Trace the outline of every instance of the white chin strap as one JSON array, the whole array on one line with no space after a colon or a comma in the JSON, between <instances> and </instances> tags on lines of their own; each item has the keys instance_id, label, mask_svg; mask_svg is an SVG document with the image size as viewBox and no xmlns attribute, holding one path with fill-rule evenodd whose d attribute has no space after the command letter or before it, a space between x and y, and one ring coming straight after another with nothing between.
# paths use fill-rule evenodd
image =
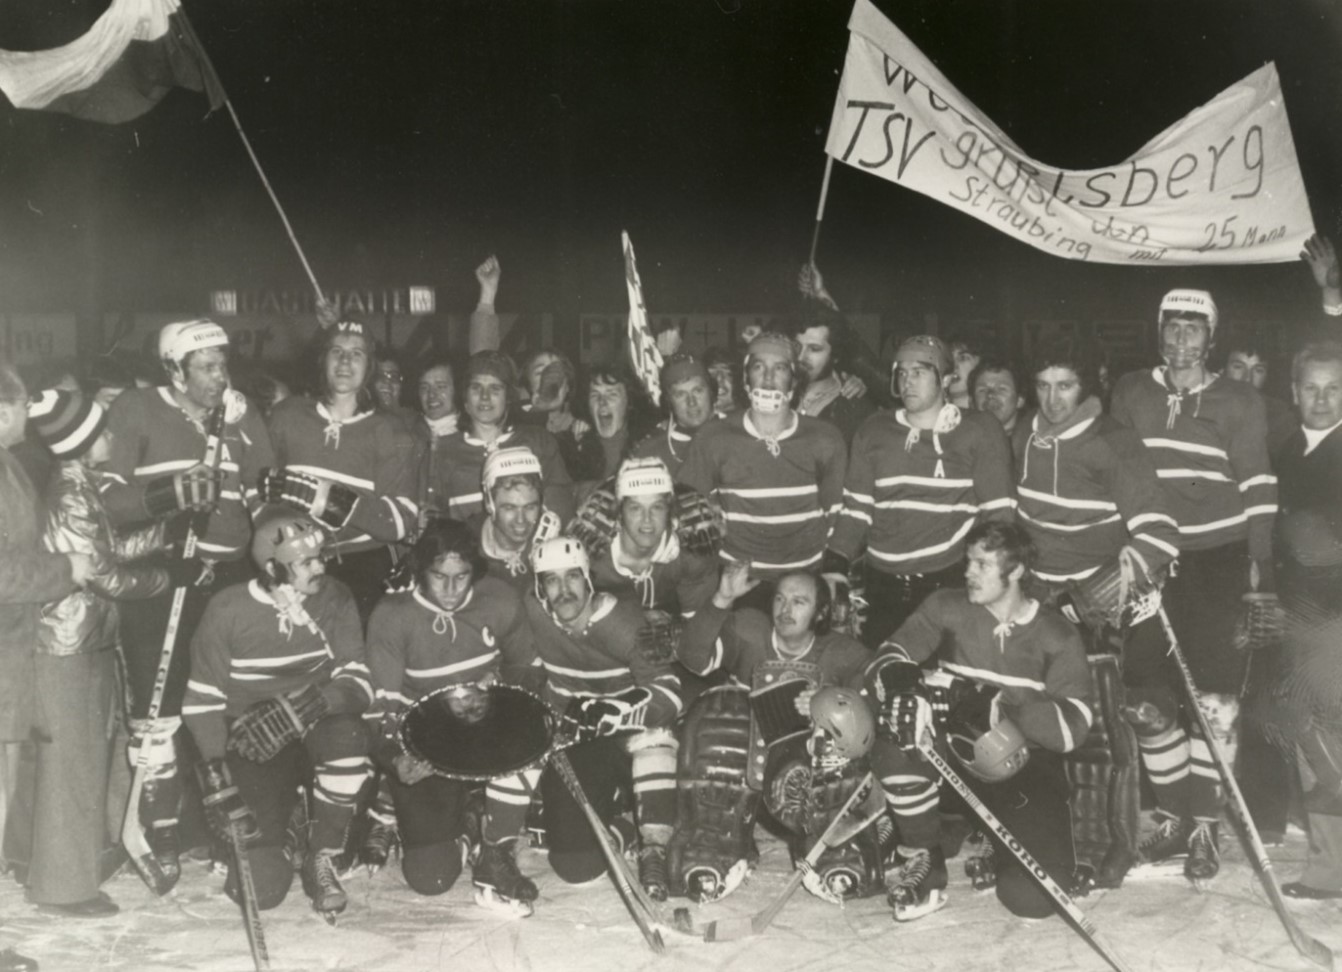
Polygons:
<instances>
[{"instance_id":1,"label":"white chin strap","mask_svg":"<svg viewBox=\"0 0 1342 972\"><path fill-rule=\"evenodd\" d=\"M778 414L788 404L790 397L787 393L774 389L767 389L758 388L749 390L749 396L752 408L760 414Z\"/></svg>"}]
</instances>

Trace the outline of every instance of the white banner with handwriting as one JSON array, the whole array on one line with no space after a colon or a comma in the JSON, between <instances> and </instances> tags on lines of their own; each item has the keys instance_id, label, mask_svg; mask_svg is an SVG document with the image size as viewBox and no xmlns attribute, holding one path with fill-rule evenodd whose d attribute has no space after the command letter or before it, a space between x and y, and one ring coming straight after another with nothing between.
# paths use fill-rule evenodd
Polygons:
<instances>
[{"instance_id":1,"label":"white banner with handwriting","mask_svg":"<svg viewBox=\"0 0 1342 972\"><path fill-rule=\"evenodd\" d=\"M834 158L950 205L1033 247L1064 258L1116 264L1163 265L1295 262L1314 228L1275 66L1270 62L1163 131L1123 163L1091 170L1062 170L1031 158L967 99L867 0L857 0L849 23L850 41L825 151Z\"/></svg>"}]
</instances>

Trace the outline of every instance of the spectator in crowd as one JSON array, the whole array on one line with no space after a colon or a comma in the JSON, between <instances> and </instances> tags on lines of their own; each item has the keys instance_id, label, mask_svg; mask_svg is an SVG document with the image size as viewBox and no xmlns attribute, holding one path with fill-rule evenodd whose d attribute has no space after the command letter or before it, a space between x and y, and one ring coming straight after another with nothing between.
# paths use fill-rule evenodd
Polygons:
<instances>
[{"instance_id":1,"label":"spectator in crowd","mask_svg":"<svg viewBox=\"0 0 1342 972\"><path fill-rule=\"evenodd\" d=\"M861 423L876 410L869 396L846 397L843 392L843 374L853 371L853 338L847 321L842 315L812 301L811 313L787 321L786 332L798 345L799 395L797 409L799 414L817 417L829 422L837 428L848 446Z\"/></svg>"},{"instance_id":2,"label":"spectator in crowd","mask_svg":"<svg viewBox=\"0 0 1342 972\"><path fill-rule=\"evenodd\" d=\"M1000 358L988 357L981 361L970 375L969 384L975 409L990 414L1000 422L1008 438L1012 440L1014 448L1018 428L1028 425L1030 414L1026 407L1026 394L1027 384L1021 380L1019 368L1012 362Z\"/></svg>"},{"instance_id":3,"label":"spectator in crowd","mask_svg":"<svg viewBox=\"0 0 1342 972\"><path fill-rule=\"evenodd\" d=\"M970 375L981 362L985 353L981 340L976 336L964 332L950 335L946 342L954 362L954 373L947 392L948 401L961 409L970 409L974 407L969 381Z\"/></svg>"}]
</instances>

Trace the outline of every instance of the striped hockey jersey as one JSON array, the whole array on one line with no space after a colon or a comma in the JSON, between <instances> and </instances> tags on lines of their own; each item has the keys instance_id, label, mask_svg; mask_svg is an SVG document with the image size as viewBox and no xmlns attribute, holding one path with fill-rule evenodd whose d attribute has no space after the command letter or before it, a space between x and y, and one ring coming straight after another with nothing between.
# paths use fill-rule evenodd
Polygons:
<instances>
[{"instance_id":1,"label":"striped hockey jersey","mask_svg":"<svg viewBox=\"0 0 1342 972\"><path fill-rule=\"evenodd\" d=\"M1110 413L1117 422L1135 429L1152 453L1158 476L1169 498L1170 510L1179 524L1181 551L1210 549L1247 539L1252 558L1270 564L1273 521L1277 508L1277 486L1268 461L1266 411L1262 397L1247 384L1212 375L1202 387L1176 394L1167 385L1164 366L1148 371L1131 372L1120 379L1114 389Z\"/></svg>"},{"instance_id":2,"label":"striped hockey jersey","mask_svg":"<svg viewBox=\"0 0 1342 972\"><path fill-rule=\"evenodd\" d=\"M779 649L771 618L756 609L724 610L710 603L686 623L677 651L677 657L685 667L702 676L722 669L743 686L751 686L754 671L761 662L780 660L813 664L819 666L822 684L862 688L863 674L872 658L868 649L859 642L844 634L832 631L816 635L809 649L801 656L784 655Z\"/></svg>"},{"instance_id":3,"label":"striped hockey jersey","mask_svg":"<svg viewBox=\"0 0 1342 972\"><path fill-rule=\"evenodd\" d=\"M1092 680L1079 630L1055 610L1030 600L1024 616L1011 624L1002 624L984 605L971 604L964 589L945 589L930 595L881 648L871 670L873 676L888 659L907 659L921 664L934 659L940 670L999 690L1000 710L1014 722L1028 741L1055 752L1067 752L1084 742L1094 718L1091 700Z\"/></svg>"},{"instance_id":4,"label":"striped hockey jersey","mask_svg":"<svg viewBox=\"0 0 1342 972\"><path fill-rule=\"evenodd\" d=\"M201 464L206 450L206 433L175 403L170 387L149 389L129 389L116 398L109 412L108 427L113 433L112 453L98 487L111 517L119 528L147 521L143 487L152 481ZM275 464L270 436L258 410L250 402L239 423L224 426L219 466L223 476L219 500L197 549L205 557L223 561L234 561L244 555L252 535L250 511L258 505L257 485L262 469Z\"/></svg>"},{"instance_id":5,"label":"striped hockey jersey","mask_svg":"<svg viewBox=\"0 0 1342 972\"><path fill-rule=\"evenodd\" d=\"M269 426L276 457L276 464L341 484L358 491L360 498L348 523L336 535L329 549L338 554L366 551L407 538L417 524L417 508L414 497L415 475L413 443L401 420L384 411L367 411L342 421L331 418L323 403L295 395L278 403L270 415Z\"/></svg>"},{"instance_id":6,"label":"striped hockey jersey","mask_svg":"<svg viewBox=\"0 0 1342 972\"><path fill-rule=\"evenodd\" d=\"M634 602L619 600L609 594L595 594L590 620L584 632L572 633L559 626L534 596L525 599L539 655L547 676L546 699L557 712L562 714L574 698L614 695L638 685L653 693L645 723L650 728L669 728L683 708L680 680L672 668L671 659L656 656L642 647L639 636L644 624L643 613Z\"/></svg>"},{"instance_id":7,"label":"striped hockey jersey","mask_svg":"<svg viewBox=\"0 0 1342 972\"><path fill-rule=\"evenodd\" d=\"M819 565L833 519L841 504L847 453L840 433L826 421L793 413L792 425L771 441L757 431L747 410L708 423L695 437L676 478L704 495L717 498L727 525L722 551L726 558L752 563L755 574L770 580L789 570Z\"/></svg>"},{"instance_id":8,"label":"striped hockey jersey","mask_svg":"<svg viewBox=\"0 0 1342 972\"><path fill-rule=\"evenodd\" d=\"M498 675L505 682L538 691L543 675L530 623L520 594L507 584L488 576L476 580L461 607L448 613L416 589L386 596L374 609L368 625L367 654L376 701L365 717L375 726L387 715L395 716L419 698L446 685L477 681L488 675Z\"/></svg>"},{"instance_id":9,"label":"striped hockey jersey","mask_svg":"<svg viewBox=\"0 0 1342 972\"><path fill-rule=\"evenodd\" d=\"M1155 573L1179 555L1178 525L1170 512L1149 452L1135 432L1102 415L1092 415L1051 436L1038 433L1042 419L1038 414L1030 422L1030 433L1017 460L1018 518L1036 544L1038 558L1034 573L1046 581L1061 582L1085 578L1116 558L1121 548L1129 543Z\"/></svg>"},{"instance_id":10,"label":"striped hockey jersey","mask_svg":"<svg viewBox=\"0 0 1342 972\"><path fill-rule=\"evenodd\" d=\"M191 642L191 670L183 705L183 716L205 760L223 757L227 735L225 716L236 718L253 704L312 685L342 684L349 696L360 701L356 711L362 711L374 700L360 620L351 592L341 581L327 576L320 590L301 602L312 624L298 624L282 614L268 593L256 580L228 587L212 596Z\"/></svg>"},{"instance_id":11,"label":"striped hockey jersey","mask_svg":"<svg viewBox=\"0 0 1342 972\"><path fill-rule=\"evenodd\" d=\"M924 574L951 567L963 558L964 537L980 519L1011 519L1015 505L1009 443L997 420L985 413L961 409L957 426L945 433L913 429L902 410L877 412L863 423L854 438L844 490L843 508L829 546L851 561L860 553L865 540L869 565L888 574Z\"/></svg>"},{"instance_id":12,"label":"striped hockey jersey","mask_svg":"<svg viewBox=\"0 0 1342 972\"><path fill-rule=\"evenodd\" d=\"M482 477L484 462L489 452L503 447L527 447L536 455L542 467L544 505L566 523L574 514L575 506L572 480L553 435L543 428L524 424L516 424L488 446L464 429L439 439L435 446L437 455L434 467L439 478L429 482L427 466L421 469L421 495L452 518L463 520L484 512Z\"/></svg>"}]
</instances>

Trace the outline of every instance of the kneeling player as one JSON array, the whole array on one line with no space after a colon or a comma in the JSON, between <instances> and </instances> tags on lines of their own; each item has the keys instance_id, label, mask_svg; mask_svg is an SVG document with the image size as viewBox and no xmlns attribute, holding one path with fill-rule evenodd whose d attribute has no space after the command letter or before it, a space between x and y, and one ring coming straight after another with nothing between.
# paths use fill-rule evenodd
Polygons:
<instances>
[{"instance_id":1,"label":"kneeling player","mask_svg":"<svg viewBox=\"0 0 1342 972\"><path fill-rule=\"evenodd\" d=\"M636 603L593 591L587 554L579 540L558 537L535 546L532 561L537 583L536 598L526 599L539 654L548 676L546 700L578 728L582 741L565 752L597 814L608 824L619 813L618 794L633 791L640 840L639 877L650 896L662 901L667 895L666 846L672 832L675 808L676 741L670 727L682 709L679 680L671 666L671 656L650 651L640 633L645 621ZM552 869L567 883L581 883L602 874L606 861L584 814L556 772L548 769L542 779L545 828ZM631 728L632 734L602 735L610 727Z\"/></svg>"},{"instance_id":2,"label":"kneeling player","mask_svg":"<svg viewBox=\"0 0 1342 972\"><path fill-rule=\"evenodd\" d=\"M727 564L711 601L687 622L678 647L679 661L699 676L724 670L735 682L704 692L689 710L682 731L678 787L680 810L677 832L671 844L671 888L698 901L719 899L738 886L756 857L752 833L762 791L767 808L796 836L791 848L798 858L847 798L865 770L864 751L848 748L835 760L832 742L817 754L811 721L811 700L819 686L859 686L871 654L856 640L830 629L832 599L829 585L817 575L802 570L784 574L776 584L771 618L756 609L731 610L737 600L758 585L745 564ZM817 866L820 886L841 895L860 894L879 877L879 854L870 847L851 847L826 855ZM827 704L815 726L824 733L841 717L837 707ZM819 759L830 759L827 766L812 765Z\"/></svg>"},{"instance_id":3,"label":"kneeling player","mask_svg":"<svg viewBox=\"0 0 1342 972\"><path fill-rule=\"evenodd\" d=\"M1057 881L1068 884L1075 868L1068 803L1069 788L1061 755L1083 741L1093 718L1089 700L1091 682L1082 642L1076 628L1060 614L1024 594L1020 588L1034 553L1028 536L1016 525L988 522L975 527L967 536L966 588L932 593L883 645L867 676L869 693L878 704L883 730L870 757L901 832L900 864L886 875L889 899L898 922L919 918L944 906L947 875L939 834L937 773L917 751L920 735L932 727L934 699L949 709L950 748L969 773L969 783L1010 832ZM997 897L1017 916L1045 917L1052 913L1052 901L1014 857L998 849ZM921 664L934 660L938 668L925 679Z\"/></svg>"},{"instance_id":4,"label":"kneeling player","mask_svg":"<svg viewBox=\"0 0 1342 972\"><path fill-rule=\"evenodd\" d=\"M457 520L431 520L410 555L416 579L415 589L386 596L373 611L368 630L368 656L377 698L370 716L378 730L374 756L386 768L402 844L402 870L408 884L420 894L437 895L452 887L462 868L462 843L473 856L477 903L487 907L498 905L516 914L530 915L538 889L518 871L515 858L517 843L540 772L532 769L491 781L486 788L482 834L469 834L467 809L472 783L434 775L430 765L403 750L395 735L406 708L424 695L449 685L463 686L463 699L477 686L497 678L536 691L542 676L522 598L509 584L489 575L470 528Z\"/></svg>"},{"instance_id":5,"label":"kneeling player","mask_svg":"<svg viewBox=\"0 0 1342 972\"><path fill-rule=\"evenodd\" d=\"M284 849L285 833L299 788L312 781L311 827L302 870L303 885L315 909L330 920L347 906L336 863L359 791L369 771L367 735L360 716L372 698L357 607L346 585L326 576L322 555L325 534L307 515L272 507L257 518L250 554L262 572L258 579L224 589L212 598L191 643L192 667L183 712L204 761L200 771L205 807L215 829L226 836L230 828L241 826L253 844L247 852L254 873L260 909L273 908L284 899L292 882L293 867ZM238 886L231 866L226 891L236 899Z\"/></svg>"}]
</instances>

